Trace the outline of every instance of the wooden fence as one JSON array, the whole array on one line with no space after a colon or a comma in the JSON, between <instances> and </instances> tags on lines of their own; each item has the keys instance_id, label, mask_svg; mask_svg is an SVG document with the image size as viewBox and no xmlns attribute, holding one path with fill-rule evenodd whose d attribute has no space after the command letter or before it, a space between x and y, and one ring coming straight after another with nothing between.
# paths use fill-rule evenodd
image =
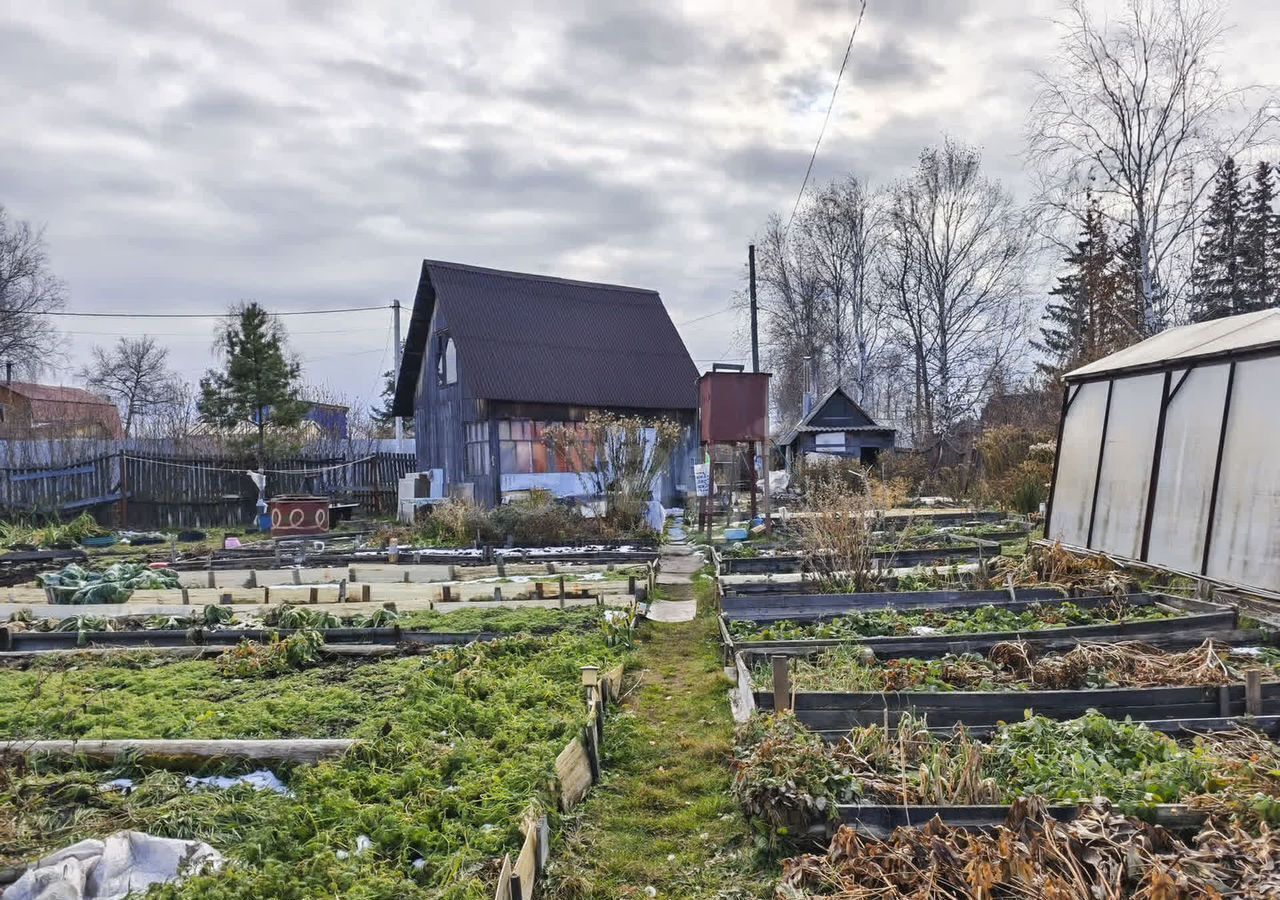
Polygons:
<instances>
[{"instance_id":1,"label":"wooden fence","mask_svg":"<svg viewBox=\"0 0 1280 900\"><path fill-rule=\"evenodd\" d=\"M102 522L133 529L238 526L252 522L259 491L247 473L258 468L249 458L172 456L126 451L101 455L71 463L45 467L0 468L0 514L63 517L87 510ZM376 453L354 459L339 456L276 458L265 465L267 497L292 493L323 495L359 503L364 514L387 514L395 511L398 478L416 470L416 459L411 453Z\"/></svg>"},{"instance_id":2,"label":"wooden fence","mask_svg":"<svg viewBox=\"0 0 1280 900\"><path fill-rule=\"evenodd\" d=\"M568 812L581 802L602 774L600 749L604 736L604 713L607 706L621 702L624 667L620 665L603 674L594 666L582 667L583 683L587 693L587 714L584 726L557 757L555 763L558 804L562 812ZM508 854L501 859L495 900L534 900L539 896L538 883L548 860L551 838L547 817L534 804L522 815L520 827L525 837L521 850L514 860Z\"/></svg>"}]
</instances>

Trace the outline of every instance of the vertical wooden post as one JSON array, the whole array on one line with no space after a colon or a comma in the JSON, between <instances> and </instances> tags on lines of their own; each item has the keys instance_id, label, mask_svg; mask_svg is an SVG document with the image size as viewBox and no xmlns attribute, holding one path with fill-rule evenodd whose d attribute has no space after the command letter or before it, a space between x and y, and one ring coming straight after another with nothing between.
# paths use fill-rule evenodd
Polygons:
<instances>
[{"instance_id":1,"label":"vertical wooden post","mask_svg":"<svg viewBox=\"0 0 1280 900\"><path fill-rule=\"evenodd\" d=\"M791 688L788 661L788 657L784 655L774 655L771 657L772 671L774 709L776 713L790 711Z\"/></svg>"},{"instance_id":2,"label":"vertical wooden post","mask_svg":"<svg viewBox=\"0 0 1280 900\"><path fill-rule=\"evenodd\" d=\"M1262 716L1263 711L1261 676L1261 671L1252 669L1245 672L1245 710L1247 715L1254 717Z\"/></svg>"},{"instance_id":3,"label":"vertical wooden post","mask_svg":"<svg viewBox=\"0 0 1280 900\"><path fill-rule=\"evenodd\" d=\"M182 605L190 605L190 601L189 590L186 586L181 587Z\"/></svg>"},{"instance_id":4,"label":"vertical wooden post","mask_svg":"<svg viewBox=\"0 0 1280 900\"><path fill-rule=\"evenodd\" d=\"M412 582L410 577L411 573L407 568L403 573L403 583L407 584Z\"/></svg>"},{"instance_id":5,"label":"vertical wooden post","mask_svg":"<svg viewBox=\"0 0 1280 900\"><path fill-rule=\"evenodd\" d=\"M562 574L559 578L559 595L561 599L563 608L563 601L565 597L566 593L565 584L565 578Z\"/></svg>"},{"instance_id":6,"label":"vertical wooden post","mask_svg":"<svg viewBox=\"0 0 1280 900\"><path fill-rule=\"evenodd\" d=\"M344 579L339 581L338 586L338 602L343 603L347 602L347 586L348 582Z\"/></svg>"},{"instance_id":7,"label":"vertical wooden post","mask_svg":"<svg viewBox=\"0 0 1280 900\"><path fill-rule=\"evenodd\" d=\"M361 602L367 603L371 602L371 585L367 583L363 583L361 586Z\"/></svg>"},{"instance_id":8,"label":"vertical wooden post","mask_svg":"<svg viewBox=\"0 0 1280 900\"><path fill-rule=\"evenodd\" d=\"M127 468L127 458L123 449L119 453L119 475L120 489L119 508L120 530L128 529L128 502L129 484Z\"/></svg>"},{"instance_id":9,"label":"vertical wooden post","mask_svg":"<svg viewBox=\"0 0 1280 900\"><path fill-rule=\"evenodd\" d=\"M220 596L220 605L232 605L232 594L224 592Z\"/></svg>"},{"instance_id":10,"label":"vertical wooden post","mask_svg":"<svg viewBox=\"0 0 1280 900\"><path fill-rule=\"evenodd\" d=\"M594 702L596 699L599 682L599 666L581 666L581 677L582 683L586 690L587 705L589 711L594 711Z\"/></svg>"},{"instance_id":11,"label":"vertical wooden post","mask_svg":"<svg viewBox=\"0 0 1280 900\"><path fill-rule=\"evenodd\" d=\"M632 595L636 594L637 580L633 574L628 577L628 594Z\"/></svg>"},{"instance_id":12,"label":"vertical wooden post","mask_svg":"<svg viewBox=\"0 0 1280 900\"><path fill-rule=\"evenodd\" d=\"M494 587L493 598L495 602L502 602L502 597L501 590L500 586L495 585Z\"/></svg>"},{"instance_id":13,"label":"vertical wooden post","mask_svg":"<svg viewBox=\"0 0 1280 900\"><path fill-rule=\"evenodd\" d=\"M319 601L319 588L313 585L309 590L309 598L308 602L311 604L317 604Z\"/></svg>"},{"instance_id":14,"label":"vertical wooden post","mask_svg":"<svg viewBox=\"0 0 1280 900\"><path fill-rule=\"evenodd\" d=\"M454 565L450 565L447 572L449 580L453 581L457 580L457 567Z\"/></svg>"},{"instance_id":15,"label":"vertical wooden post","mask_svg":"<svg viewBox=\"0 0 1280 900\"><path fill-rule=\"evenodd\" d=\"M270 604L270 587L265 585L262 587L263 593L263 604Z\"/></svg>"},{"instance_id":16,"label":"vertical wooden post","mask_svg":"<svg viewBox=\"0 0 1280 900\"><path fill-rule=\"evenodd\" d=\"M251 568L249 574L245 587L249 588L254 588L258 587L255 569Z\"/></svg>"},{"instance_id":17,"label":"vertical wooden post","mask_svg":"<svg viewBox=\"0 0 1280 900\"><path fill-rule=\"evenodd\" d=\"M451 589L450 585L446 584L442 586L442 602L451 602Z\"/></svg>"},{"instance_id":18,"label":"vertical wooden post","mask_svg":"<svg viewBox=\"0 0 1280 900\"><path fill-rule=\"evenodd\" d=\"M540 600L544 598L544 583L540 581L536 581L534 584L535 594L536 598Z\"/></svg>"},{"instance_id":19,"label":"vertical wooden post","mask_svg":"<svg viewBox=\"0 0 1280 900\"><path fill-rule=\"evenodd\" d=\"M301 585L301 576L300 569L295 566L292 570L292 581L295 586Z\"/></svg>"},{"instance_id":20,"label":"vertical wooden post","mask_svg":"<svg viewBox=\"0 0 1280 900\"><path fill-rule=\"evenodd\" d=\"M207 588L216 588L215 571L210 567L207 572Z\"/></svg>"},{"instance_id":21,"label":"vertical wooden post","mask_svg":"<svg viewBox=\"0 0 1280 900\"><path fill-rule=\"evenodd\" d=\"M555 564L551 562L546 562L546 568L547 574L556 575Z\"/></svg>"},{"instance_id":22,"label":"vertical wooden post","mask_svg":"<svg viewBox=\"0 0 1280 900\"><path fill-rule=\"evenodd\" d=\"M348 567L347 578L347 582L357 582L356 574L356 570L352 567Z\"/></svg>"},{"instance_id":23,"label":"vertical wooden post","mask_svg":"<svg viewBox=\"0 0 1280 900\"><path fill-rule=\"evenodd\" d=\"M506 570L504 557L500 554L497 558L497 571L498 577L506 577Z\"/></svg>"}]
</instances>

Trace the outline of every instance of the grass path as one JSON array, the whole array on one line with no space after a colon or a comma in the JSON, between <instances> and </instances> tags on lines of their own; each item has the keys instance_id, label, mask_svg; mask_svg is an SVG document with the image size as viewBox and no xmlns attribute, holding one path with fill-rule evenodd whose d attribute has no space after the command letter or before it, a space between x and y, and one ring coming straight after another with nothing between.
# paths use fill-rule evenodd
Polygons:
<instances>
[{"instance_id":1,"label":"grass path","mask_svg":"<svg viewBox=\"0 0 1280 900\"><path fill-rule=\"evenodd\" d=\"M545 896L559 900L613 900L644 897L732 900L771 897L771 876L757 861L747 827L728 793L733 726L726 696L728 684L721 667L713 619L704 615L688 623L645 623L640 632L640 684L608 720L603 751L604 780L565 824L566 836L553 848Z\"/></svg>"}]
</instances>

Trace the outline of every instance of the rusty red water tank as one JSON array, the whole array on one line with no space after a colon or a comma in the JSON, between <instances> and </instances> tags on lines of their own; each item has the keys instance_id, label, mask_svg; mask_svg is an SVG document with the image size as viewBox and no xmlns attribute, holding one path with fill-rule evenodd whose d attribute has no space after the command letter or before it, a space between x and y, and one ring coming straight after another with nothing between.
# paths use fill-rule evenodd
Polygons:
<instances>
[{"instance_id":1,"label":"rusty red water tank","mask_svg":"<svg viewBox=\"0 0 1280 900\"><path fill-rule=\"evenodd\" d=\"M271 532L273 536L295 536L321 534L329 531L329 499L325 497L301 495L281 495L270 499L267 504L271 523Z\"/></svg>"},{"instance_id":2,"label":"rusty red water tank","mask_svg":"<svg viewBox=\"0 0 1280 900\"><path fill-rule=\"evenodd\" d=\"M770 373L759 373L712 371L701 376L699 383L700 440L704 443L729 443L763 441L768 440L768 394Z\"/></svg>"}]
</instances>

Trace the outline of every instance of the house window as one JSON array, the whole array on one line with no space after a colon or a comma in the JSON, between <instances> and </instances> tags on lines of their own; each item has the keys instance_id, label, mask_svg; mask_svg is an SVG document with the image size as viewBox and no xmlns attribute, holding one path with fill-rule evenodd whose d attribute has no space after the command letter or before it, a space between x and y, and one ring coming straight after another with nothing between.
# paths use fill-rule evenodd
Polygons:
<instances>
[{"instance_id":1,"label":"house window","mask_svg":"<svg viewBox=\"0 0 1280 900\"><path fill-rule=\"evenodd\" d=\"M473 477L486 475L490 474L489 433L489 422L477 422L465 424L464 431L466 450L465 459L466 463L465 467L467 475Z\"/></svg>"},{"instance_id":2,"label":"house window","mask_svg":"<svg viewBox=\"0 0 1280 900\"><path fill-rule=\"evenodd\" d=\"M826 450L829 451L845 449L845 434L842 432L821 432L816 434L815 439L816 448L820 451Z\"/></svg>"},{"instance_id":3,"label":"house window","mask_svg":"<svg viewBox=\"0 0 1280 900\"><path fill-rule=\"evenodd\" d=\"M438 382L440 386L447 386L457 383L457 370L456 347L450 336L446 334L438 335L439 346L438 351Z\"/></svg>"},{"instance_id":4,"label":"house window","mask_svg":"<svg viewBox=\"0 0 1280 900\"><path fill-rule=\"evenodd\" d=\"M555 449L548 443L547 430L553 423L529 420L505 420L497 423L499 442L501 471L505 474L533 474L586 471L595 453L584 426L561 423L554 423L557 427L568 427L578 431L577 444L574 448Z\"/></svg>"}]
</instances>

